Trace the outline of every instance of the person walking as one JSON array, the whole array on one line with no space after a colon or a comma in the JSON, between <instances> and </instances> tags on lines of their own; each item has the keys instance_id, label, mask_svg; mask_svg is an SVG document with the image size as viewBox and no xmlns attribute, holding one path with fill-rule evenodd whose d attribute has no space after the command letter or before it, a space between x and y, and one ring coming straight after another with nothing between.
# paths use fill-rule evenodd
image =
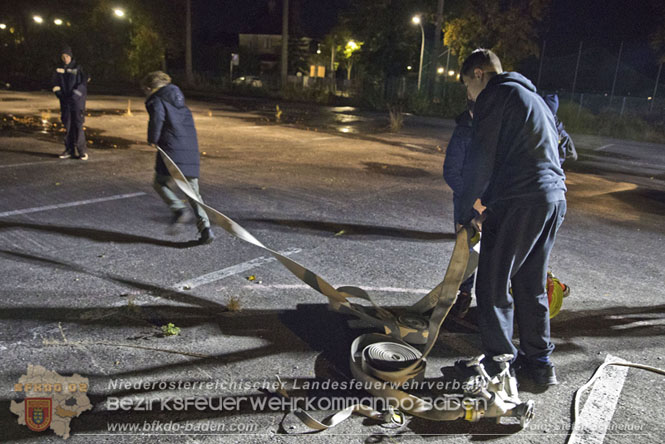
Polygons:
<instances>
[{"instance_id":1,"label":"person walking","mask_svg":"<svg viewBox=\"0 0 665 444\"><path fill-rule=\"evenodd\" d=\"M170 76L160 70L148 74L142 81L142 86L147 97L145 105L149 114L148 133L148 143L158 146L163 149L179 168L201 201L198 182L200 169L200 158L197 135L191 111L186 105L183 93L177 86L172 84ZM189 217L185 206L174 192L174 183L158 151L156 158L153 186L155 190L172 211L172 228L187 221ZM208 216L204 210L195 200L187 198L195 214L199 233L198 243L208 244L215 240Z\"/></svg>"}]
</instances>

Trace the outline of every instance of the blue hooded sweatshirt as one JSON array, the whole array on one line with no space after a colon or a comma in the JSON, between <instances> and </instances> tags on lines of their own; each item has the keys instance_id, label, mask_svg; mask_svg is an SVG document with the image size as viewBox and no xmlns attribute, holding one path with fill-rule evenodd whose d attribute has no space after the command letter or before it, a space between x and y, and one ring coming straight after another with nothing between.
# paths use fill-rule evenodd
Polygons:
<instances>
[{"instance_id":1,"label":"blue hooded sweatshirt","mask_svg":"<svg viewBox=\"0 0 665 444\"><path fill-rule=\"evenodd\" d=\"M148 142L160 146L178 166L186 177L198 178L200 159L197 136L193 118L190 110L185 104L185 99L183 94L177 86L170 84L159 89L146 99L146 108L150 116L148 127ZM161 158L161 155L157 153L155 169L159 175L170 175Z\"/></svg>"},{"instance_id":2,"label":"blue hooded sweatshirt","mask_svg":"<svg viewBox=\"0 0 665 444\"><path fill-rule=\"evenodd\" d=\"M506 72L494 76L477 98L474 110L472 141L464 163L463 173L464 183L457 222L466 224L474 217L473 205L478 196L488 209L499 203L529 206L565 200L565 176L559 163L558 148L558 138L554 116L529 80L517 72Z\"/></svg>"}]
</instances>

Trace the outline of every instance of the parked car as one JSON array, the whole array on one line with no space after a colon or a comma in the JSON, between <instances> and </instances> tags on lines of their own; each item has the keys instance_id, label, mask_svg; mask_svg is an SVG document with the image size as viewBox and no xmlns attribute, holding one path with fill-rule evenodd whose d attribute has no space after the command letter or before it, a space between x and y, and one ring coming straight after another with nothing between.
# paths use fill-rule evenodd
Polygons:
<instances>
[{"instance_id":1,"label":"parked car","mask_svg":"<svg viewBox=\"0 0 665 444\"><path fill-rule=\"evenodd\" d=\"M247 85L253 87L259 88L263 87L263 85L261 79L257 76L242 76L233 80L233 84L238 85Z\"/></svg>"}]
</instances>

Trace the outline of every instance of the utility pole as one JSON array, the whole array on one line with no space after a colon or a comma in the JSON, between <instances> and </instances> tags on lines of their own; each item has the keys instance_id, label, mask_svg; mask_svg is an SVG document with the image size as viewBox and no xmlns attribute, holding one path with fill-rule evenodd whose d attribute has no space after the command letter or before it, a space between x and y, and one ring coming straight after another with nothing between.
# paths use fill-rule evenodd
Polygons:
<instances>
[{"instance_id":1,"label":"utility pole","mask_svg":"<svg viewBox=\"0 0 665 444\"><path fill-rule=\"evenodd\" d=\"M623 40L620 45L619 55L618 56L617 63L614 76L611 93L610 98L610 107L612 104L615 88L617 78L619 69L623 46Z\"/></svg>"},{"instance_id":2,"label":"utility pole","mask_svg":"<svg viewBox=\"0 0 665 444\"><path fill-rule=\"evenodd\" d=\"M434 43L432 52L430 73L428 85L428 89L430 96L433 92L438 66L437 62L442 46L442 39L441 32L443 21L444 0L438 0L437 13L435 23Z\"/></svg>"},{"instance_id":3,"label":"utility pole","mask_svg":"<svg viewBox=\"0 0 665 444\"><path fill-rule=\"evenodd\" d=\"M288 37L289 35L288 30L289 8L289 0L283 0L282 32L281 53L281 86L282 88L286 87L287 82L288 66Z\"/></svg>"},{"instance_id":4,"label":"utility pole","mask_svg":"<svg viewBox=\"0 0 665 444\"><path fill-rule=\"evenodd\" d=\"M649 112L652 112L654 103L656 99L656 97L657 89L664 61L663 63L662 60L659 66L659 67L655 84L654 89L651 100Z\"/></svg>"},{"instance_id":5,"label":"utility pole","mask_svg":"<svg viewBox=\"0 0 665 444\"><path fill-rule=\"evenodd\" d=\"M541 89L539 87L540 83L543 64L545 52L546 44L546 40L543 41L543 47L542 45L540 60L538 73L536 85L537 90ZM579 62L579 58L578 56L578 60Z\"/></svg>"},{"instance_id":6,"label":"utility pole","mask_svg":"<svg viewBox=\"0 0 665 444\"><path fill-rule=\"evenodd\" d=\"M189 86L193 84L192 53L191 28L191 0L186 0L186 82Z\"/></svg>"},{"instance_id":7,"label":"utility pole","mask_svg":"<svg viewBox=\"0 0 665 444\"><path fill-rule=\"evenodd\" d=\"M579 66L582 50L583 43L581 40L580 44L578 54L575 71L572 88L571 93L571 101L573 100L575 89L577 78Z\"/></svg>"}]
</instances>

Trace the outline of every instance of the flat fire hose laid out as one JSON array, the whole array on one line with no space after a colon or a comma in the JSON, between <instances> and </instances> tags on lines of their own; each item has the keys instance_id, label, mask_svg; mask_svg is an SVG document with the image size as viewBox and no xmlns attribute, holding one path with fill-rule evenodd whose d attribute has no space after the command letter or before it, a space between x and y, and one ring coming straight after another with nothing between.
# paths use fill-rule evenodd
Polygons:
<instances>
[{"instance_id":1,"label":"flat fire hose laid out","mask_svg":"<svg viewBox=\"0 0 665 444\"><path fill-rule=\"evenodd\" d=\"M350 362L352 373L357 380L365 383L366 391L377 397L390 400L388 410L379 412L360 404L344 409L321 423L302 410L293 411L295 415L313 430L324 430L337 424L355 412L377 419L390 420L398 423L403 413L438 421L462 418L473 422L483 417L513 416L519 418L524 427L533 416L533 402L522 403L517 396L516 382L510 374L508 362L513 356L495 358L503 369L499 375L490 378L477 357L469 366L476 374L470 377L465 392L483 402L472 408L462 405L452 409L438 407L432 403L399 389L407 382L421 380L424 376L427 357L435 343L444 320L453 305L460 285L476 269L478 256L472 248L479 241L479 234L470 225L458 231L455 246L443 281L420 300L403 312L398 314L375 304L367 293L359 287L350 286L335 288L314 272L263 244L244 228L228 217L201 201L177 166L161 148L157 147L174 181L179 189L203 208L212 222L240 239L266 250L303 282L328 298L330 307L335 311L356 316L366 322L383 330L385 334L374 333L358 337L352 344ZM369 302L371 306L358 305L350 302L353 297ZM423 353L409 344L424 345ZM431 310L431 315L427 318L424 314Z\"/></svg>"}]
</instances>

